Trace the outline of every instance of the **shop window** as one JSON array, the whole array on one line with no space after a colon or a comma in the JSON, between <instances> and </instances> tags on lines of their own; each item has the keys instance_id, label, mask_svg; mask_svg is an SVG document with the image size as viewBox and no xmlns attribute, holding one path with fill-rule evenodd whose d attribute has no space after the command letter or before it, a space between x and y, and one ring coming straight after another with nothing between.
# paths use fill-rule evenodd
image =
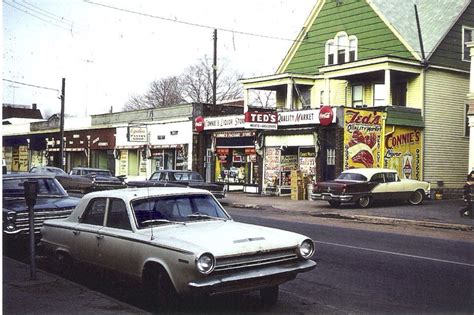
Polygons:
<instances>
[{"instance_id":1,"label":"shop window","mask_svg":"<svg viewBox=\"0 0 474 315\"><path fill-rule=\"evenodd\" d=\"M386 105L386 101L385 99L386 93L385 84L374 84L374 93L373 106L382 106Z\"/></svg>"},{"instance_id":2,"label":"shop window","mask_svg":"<svg viewBox=\"0 0 474 315\"><path fill-rule=\"evenodd\" d=\"M352 86L352 105L353 107L362 106L363 104L363 86L361 85L356 85Z\"/></svg>"},{"instance_id":3,"label":"shop window","mask_svg":"<svg viewBox=\"0 0 474 315\"><path fill-rule=\"evenodd\" d=\"M467 46L467 43L473 40L473 36L472 35L474 28L463 26L462 31L462 45L463 49L462 58L463 61L470 61L470 50Z\"/></svg>"},{"instance_id":4,"label":"shop window","mask_svg":"<svg viewBox=\"0 0 474 315\"><path fill-rule=\"evenodd\" d=\"M335 149L327 149L326 156L326 164L329 165L335 165Z\"/></svg>"}]
</instances>

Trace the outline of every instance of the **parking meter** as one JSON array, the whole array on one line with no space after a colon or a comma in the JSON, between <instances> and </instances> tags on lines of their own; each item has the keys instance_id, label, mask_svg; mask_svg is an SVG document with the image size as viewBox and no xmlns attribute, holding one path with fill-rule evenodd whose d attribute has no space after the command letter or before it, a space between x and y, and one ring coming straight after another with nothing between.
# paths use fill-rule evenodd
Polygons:
<instances>
[{"instance_id":1,"label":"parking meter","mask_svg":"<svg viewBox=\"0 0 474 315\"><path fill-rule=\"evenodd\" d=\"M23 183L24 187L24 193L25 201L29 209L34 207L35 206L38 193L38 181L29 179Z\"/></svg>"},{"instance_id":2,"label":"parking meter","mask_svg":"<svg viewBox=\"0 0 474 315\"><path fill-rule=\"evenodd\" d=\"M29 216L29 228L30 250L30 280L36 280L35 250L34 220L34 206L35 206L38 193L38 181L29 179L23 183L24 187L24 194L26 205L28 206Z\"/></svg>"}]
</instances>

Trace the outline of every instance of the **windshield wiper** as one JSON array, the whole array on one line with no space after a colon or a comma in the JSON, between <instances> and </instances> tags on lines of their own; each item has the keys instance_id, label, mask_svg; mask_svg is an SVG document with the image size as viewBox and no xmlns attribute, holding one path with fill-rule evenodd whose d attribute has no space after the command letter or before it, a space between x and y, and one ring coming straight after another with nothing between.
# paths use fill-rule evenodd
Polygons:
<instances>
[{"instance_id":1,"label":"windshield wiper","mask_svg":"<svg viewBox=\"0 0 474 315\"><path fill-rule=\"evenodd\" d=\"M194 213L186 216L189 218L204 219L213 219L227 221L227 219L218 217L216 217L201 213Z\"/></svg>"},{"instance_id":2,"label":"windshield wiper","mask_svg":"<svg viewBox=\"0 0 474 315\"><path fill-rule=\"evenodd\" d=\"M146 220L141 222L142 225L156 224L162 224L160 223L167 224L179 224L186 225L186 223L184 222L173 221L166 219L153 219L149 220Z\"/></svg>"}]
</instances>

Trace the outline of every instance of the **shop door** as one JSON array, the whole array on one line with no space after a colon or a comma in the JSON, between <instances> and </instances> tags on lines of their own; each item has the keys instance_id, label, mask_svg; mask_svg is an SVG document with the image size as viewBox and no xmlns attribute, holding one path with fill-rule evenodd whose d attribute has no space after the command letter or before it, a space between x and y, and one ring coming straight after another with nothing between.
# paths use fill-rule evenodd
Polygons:
<instances>
[{"instance_id":1,"label":"shop door","mask_svg":"<svg viewBox=\"0 0 474 315\"><path fill-rule=\"evenodd\" d=\"M322 159L323 161L322 176L324 181L331 180L335 179L335 149L331 147L326 147L327 148L323 151L323 155Z\"/></svg>"}]
</instances>

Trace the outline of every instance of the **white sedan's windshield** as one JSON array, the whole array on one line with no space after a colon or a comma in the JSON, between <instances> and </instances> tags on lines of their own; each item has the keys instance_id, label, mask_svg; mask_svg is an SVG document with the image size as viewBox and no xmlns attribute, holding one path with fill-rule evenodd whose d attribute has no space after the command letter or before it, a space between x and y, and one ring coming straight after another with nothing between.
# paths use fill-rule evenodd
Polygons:
<instances>
[{"instance_id":1,"label":"white sedan's windshield","mask_svg":"<svg viewBox=\"0 0 474 315\"><path fill-rule=\"evenodd\" d=\"M132 201L132 208L139 228L143 228L152 225L175 222L183 222L200 220L219 219L230 219L215 200L211 196L205 195L189 195L185 196L153 197Z\"/></svg>"}]
</instances>

